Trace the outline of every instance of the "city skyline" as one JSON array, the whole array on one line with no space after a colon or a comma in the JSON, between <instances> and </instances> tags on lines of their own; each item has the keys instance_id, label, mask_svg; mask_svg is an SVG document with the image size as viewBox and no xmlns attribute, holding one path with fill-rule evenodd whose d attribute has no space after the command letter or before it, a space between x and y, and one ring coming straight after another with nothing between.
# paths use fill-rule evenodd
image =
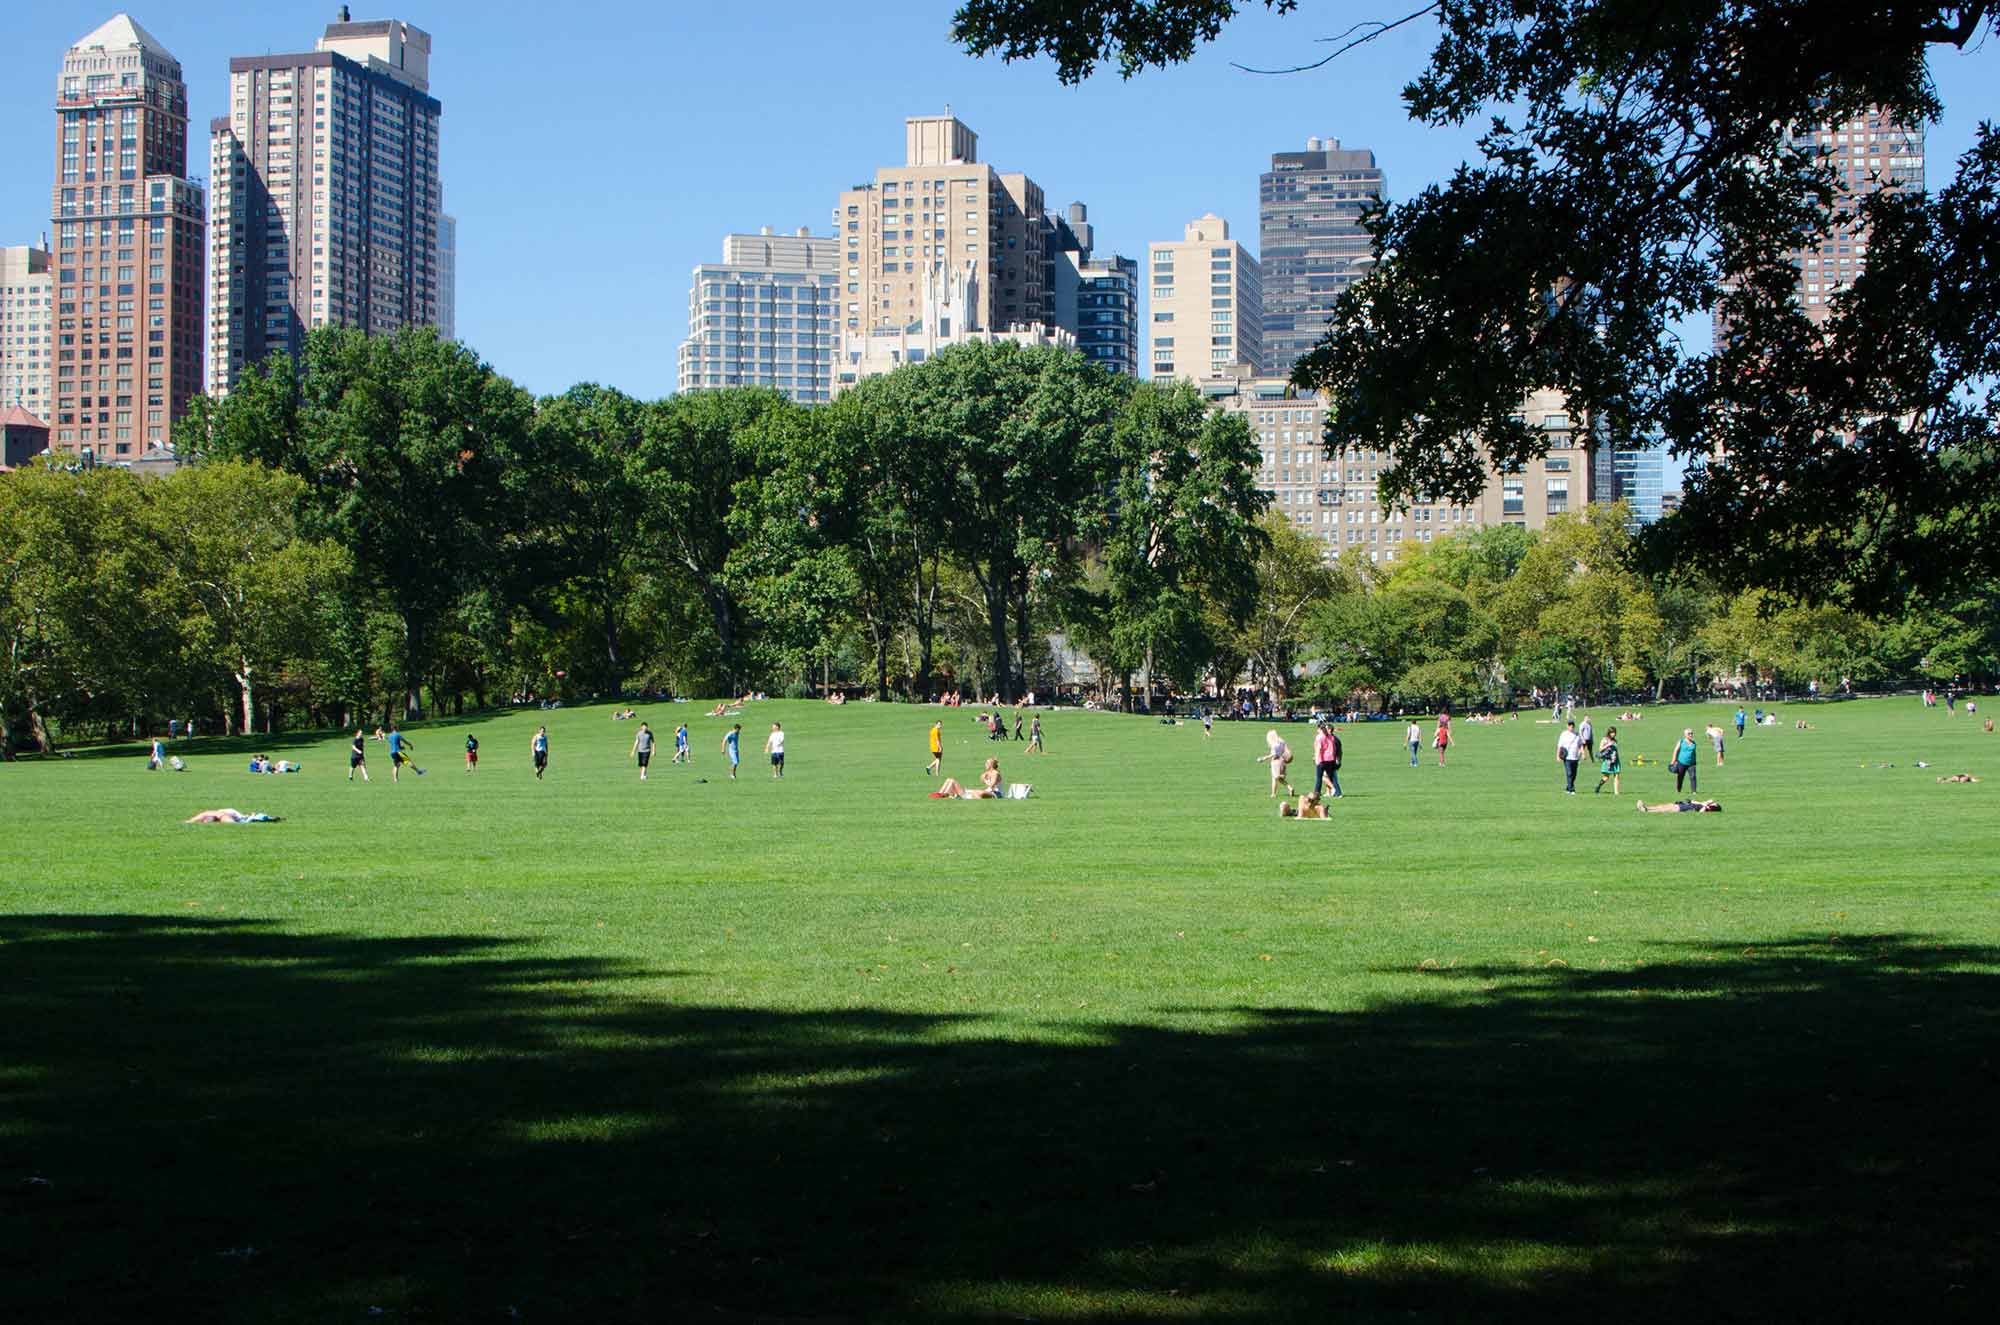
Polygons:
<instances>
[{"instance_id":1,"label":"city skyline","mask_svg":"<svg viewBox=\"0 0 2000 1325\"><path fill-rule=\"evenodd\" d=\"M1249 10L1188 67L1061 88L1048 66L968 59L948 41L948 8L892 3L865 39L812 6L788 7L784 24L723 13L662 14L623 4L572 5L558 24L458 2L357 11L356 18L398 17L432 32L453 54L431 92L447 105L440 146L453 214L470 221L459 256L458 332L485 357L538 393L593 379L648 397L674 390L678 347L687 336L687 274L727 234L820 225L832 199L893 156L895 125L947 105L981 132L981 157L1027 171L1048 187L1047 210L1087 199L1100 252L1135 255L1211 211L1251 243L1259 177L1275 152L1296 151L1315 135L1371 147L1399 198L1443 177L1469 152L1476 129L1431 131L1406 120L1396 91L1420 70L1433 34L1419 23L1342 62L1341 72L1259 79L1228 63L1280 64L1320 33L1312 14L1281 20ZM0 245L39 245L50 221L32 201L56 170L50 151L51 74L68 45L118 12L109 7L24 14L11 33L0 88L0 166L21 184L0 207ZM251 14L203 4L132 12L182 63L193 124L227 111L230 58L297 49L335 15L336 4L282 3ZM1982 75L2000 68L1993 51L1931 53L1948 114L1927 132L1935 172L1970 144ZM616 46L669 92L624 103L605 128L585 90L604 87L606 50ZM847 77L858 63L899 72L876 90ZM705 187L690 197L679 187L693 173ZM639 263L621 250L636 231Z\"/></svg>"}]
</instances>

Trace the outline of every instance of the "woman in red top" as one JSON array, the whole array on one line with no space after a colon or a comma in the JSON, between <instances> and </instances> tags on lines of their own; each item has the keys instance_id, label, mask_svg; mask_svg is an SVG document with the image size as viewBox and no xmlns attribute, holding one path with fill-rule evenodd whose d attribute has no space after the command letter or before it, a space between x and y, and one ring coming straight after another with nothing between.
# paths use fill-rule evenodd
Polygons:
<instances>
[{"instance_id":1,"label":"woman in red top","mask_svg":"<svg viewBox=\"0 0 2000 1325\"><path fill-rule=\"evenodd\" d=\"M1439 712L1435 734L1432 742L1438 753L1440 767L1446 766L1446 753L1451 742L1450 729L1450 716L1448 712Z\"/></svg>"}]
</instances>

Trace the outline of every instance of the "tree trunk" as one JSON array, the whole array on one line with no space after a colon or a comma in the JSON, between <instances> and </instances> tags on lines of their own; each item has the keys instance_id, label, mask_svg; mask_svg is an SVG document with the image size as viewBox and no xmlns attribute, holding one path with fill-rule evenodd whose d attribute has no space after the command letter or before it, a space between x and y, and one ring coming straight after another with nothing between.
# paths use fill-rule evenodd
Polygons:
<instances>
[{"instance_id":1,"label":"tree trunk","mask_svg":"<svg viewBox=\"0 0 2000 1325\"><path fill-rule=\"evenodd\" d=\"M243 719L244 731L249 734L254 728L254 712L253 667L248 659L244 659L234 675L240 688L241 708Z\"/></svg>"},{"instance_id":2,"label":"tree trunk","mask_svg":"<svg viewBox=\"0 0 2000 1325\"><path fill-rule=\"evenodd\" d=\"M714 584L704 587L703 593L709 604L717 633L720 652L720 664L732 696L739 693L737 658L736 626L732 602L726 590Z\"/></svg>"},{"instance_id":3,"label":"tree trunk","mask_svg":"<svg viewBox=\"0 0 2000 1325\"><path fill-rule=\"evenodd\" d=\"M933 558L928 586L926 585L920 558L915 579L916 587L916 608L914 626L918 637L919 649L915 698L917 702L926 702L930 697L938 571L937 561Z\"/></svg>"},{"instance_id":4,"label":"tree trunk","mask_svg":"<svg viewBox=\"0 0 2000 1325\"><path fill-rule=\"evenodd\" d=\"M615 600L608 593L600 595L599 603L606 656L610 670L609 683L614 692L621 690L625 672L617 620Z\"/></svg>"},{"instance_id":5,"label":"tree trunk","mask_svg":"<svg viewBox=\"0 0 2000 1325\"><path fill-rule=\"evenodd\" d=\"M1010 700L1023 697L1029 688L1026 670L1031 657L1030 637L1029 589L1025 581L1014 596L1013 608L1014 612L1016 683L1012 689Z\"/></svg>"},{"instance_id":6,"label":"tree trunk","mask_svg":"<svg viewBox=\"0 0 2000 1325\"><path fill-rule=\"evenodd\" d=\"M404 686L403 705L405 719L420 718L422 711L422 676L420 668L424 641L424 629L406 609L403 614L405 631L402 670Z\"/></svg>"},{"instance_id":7,"label":"tree trunk","mask_svg":"<svg viewBox=\"0 0 2000 1325\"><path fill-rule=\"evenodd\" d=\"M877 678L876 690L878 702L889 702L889 693L887 674L888 640L887 632L878 618L871 618L870 625L875 651Z\"/></svg>"},{"instance_id":8,"label":"tree trunk","mask_svg":"<svg viewBox=\"0 0 2000 1325\"><path fill-rule=\"evenodd\" d=\"M1012 685L1008 631L1008 595L1004 580L996 573L983 588L988 617L994 661L994 687L1003 702L1011 700Z\"/></svg>"}]
</instances>

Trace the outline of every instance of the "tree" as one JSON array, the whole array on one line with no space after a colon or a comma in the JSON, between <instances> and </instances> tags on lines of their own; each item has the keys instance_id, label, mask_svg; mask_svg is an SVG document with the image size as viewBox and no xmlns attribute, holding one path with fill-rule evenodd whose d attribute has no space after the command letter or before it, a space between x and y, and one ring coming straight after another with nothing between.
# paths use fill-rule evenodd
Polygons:
<instances>
[{"instance_id":1,"label":"tree","mask_svg":"<svg viewBox=\"0 0 2000 1325\"><path fill-rule=\"evenodd\" d=\"M992 651L994 682L1004 699L1014 700L1024 689L1013 659L1028 652L1035 592L1041 582L1073 572L1079 539L1093 531L1103 512L1097 497L1115 412L1128 385L1072 351L995 342L954 346L919 364L901 367L912 442L950 478L934 513L945 543L973 575L983 601Z\"/></svg>"},{"instance_id":2,"label":"tree","mask_svg":"<svg viewBox=\"0 0 2000 1325\"><path fill-rule=\"evenodd\" d=\"M1987 0L1924 4L1814 0L1440 0L1357 35L1311 68L1403 21L1431 15L1440 34L1429 62L1404 91L1412 118L1431 126L1461 125L1494 108L1478 161L1371 218L1377 265L1341 297L1325 341L1298 365L1294 381L1327 394L1330 446L1387 453L1381 492L1392 501L1470 500L1491 472L1543 454L1547 439L1518 414L1531 391L1555 390L1614 443L1661 437L1693 466L1682 510L1650 530L1642 549L1655 568L1700 568L1728 591L1761 584L1789 597L1883 607L1990 578L2000 569L2000 449L1994 442L2000 411L2000 275L1987 257L2000 246L2000 137L1984 128L1950 184L1932 195L1877 194L1857 202L1802 130L1875 114L1878 130L1935 119L1941 109L1924 64L1928 45L1964 46L2000 28L2000 11ZM1052 57L1066 82L1111 59L1125 75L1186 59L1238 10L1232 0L965 0L954 32L974 53ZM1817 326L1800 306L1793 255L1862 231L1869 246L1865 271ZM1676 323L1719 307L1729 331L1708 353L1684 347Z\"/></svg>"},{"instance_id":3,"label":"tree","mask_svg":"<svg viewBox=\"0 0 2000 1325\"><path fill-rule=\"evenodd\" d=\"M226 669L238 688L243 732L255 730L257 679L273 674L288 660L313 658L326 650L327 596L336 590L349 565L345 552L330 542L300 538L295 521L304 483L294 476L240 461L213 461L185 467L148 488L149 515L167 555L174 593L183 599L190 647L198 658Z\"/></svg>"},{"instance_id":4,"label":"tree","mask_svg":"<svg viewBox=\"0 0 2000 1325\"><path fill-rule=\"evenodd\" d=\"M1248 620L1238 635L1238 645L1251 677L1281 698L1287 693L1301 655L1312 635L1312 614L1316 605L1338 594L1358 594L1361 581L1350 568L1328 566L1320 543L1299 531L1281 512L1267 511L1260 520L1265 542L1255 561L1256 597Z\"/></svg>"},{"instance_id":5,"label":"tree","mask_svg":"<svg viewBox=\"0 0 2000 1325\"><path fill-rule=\"evenodd\" d=\"M1111 651L1120 661L1145 663L1150 703L1154 676L1162 666L1186 685L1199 678L1215 653L1212 619L1237 628L1249 619L1257 593L1255 558L1268 539L1256 520L1269 498L1254 486L1260 451L1244 417L1214 412L1196 390L1186 383L1143 384L1132 389L1110 434L1111 502L1103 555L1109 578L1105 598Z\"/></svg>"},{"instance_id":6,"label":"tree","mask_svg":"<svg viewBox=\"0 0 2000 1325\"><path fill-rule=\"evenodd\" d=\"M417 713L438 626L462 594L491 577L498 565L499 542L516 521L507 503L501 475L521 452L533 410L528 396L459 343L442 341L429 327L372 337L356 329L325 327L309 332L299 365L280 355L246 371L228 396L191 412L175 434L184 452L199 457L256 460L302 479L308 533L328 535L348 550L361 583L384 596L403 624L399 658L405 713Z\"/></svg>"},{"instance_id":7,"label":"tree","mask_svg":"<svg viewBox=\"0 0 2000 1325\"><path fill-rule=\"evenodd\" d=\"M1528 645L1528 652L1553 650L1565 659L1579 687L1593 693L1612 683L1629 687L1644 683L1643 661L1661 626L1657 607L1645 582L1630 569L1629 510L1621 503L1553 517L1493 605L1502 636Z\"/></svg>"}]
</instances>

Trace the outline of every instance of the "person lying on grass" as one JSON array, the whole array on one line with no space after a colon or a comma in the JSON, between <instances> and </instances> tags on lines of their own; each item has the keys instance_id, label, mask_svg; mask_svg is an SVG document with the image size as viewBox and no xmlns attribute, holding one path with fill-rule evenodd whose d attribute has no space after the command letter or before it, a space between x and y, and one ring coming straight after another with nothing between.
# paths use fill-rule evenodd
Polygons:
<instances>
[{"instance_id":1,"label":"person lying on grass","mask_svg":"<svg viewBox=\"0 0 2000 1325\"><path fill-rule=\"evenodd\" d=\"M1983 780L1968 773L1962 773L1957 775L1941 776L1935 780L1940 783L1976 783Z\"/></svg>"},{"instance_id":2,"label":"person lying on grass","mask_svg":"<svg viewBox=\"0 0 2000 1325\"><path fill-rule=\"evenodd\" d=\"M199 812L184 822L188 824L227 823L237 824L281 821L279 817L261 813L245 813L233 808L219 808Z\"/></svg>"},{"instance_id":3,"label":"person lying on grass","mask_svg":"<svg viewBox=\"0 0 2000 1325\"><path fill-rule=\"evenodd\" d=\"M1309 819L1325 819L1329 817L1327 808L1319 794L1300 794L1296 808L1288 801L1281 801L1279 808L1279 817L1284 818Z\"/></svg>"},{"instance_id":4,"label":"person lying on grass","mask_svg":"<svg viewBox=\"0 0 2000 1325\"><path fill-rule=\"evenodd\" d=\"M1683 800L1675 802L1648 804L1641 800L1637 804L1638 811L1646 813L1702 813L1721 812L1723 808L1718 801L1710 800L1699 801Z\"/></svg>"}]
</instances>

